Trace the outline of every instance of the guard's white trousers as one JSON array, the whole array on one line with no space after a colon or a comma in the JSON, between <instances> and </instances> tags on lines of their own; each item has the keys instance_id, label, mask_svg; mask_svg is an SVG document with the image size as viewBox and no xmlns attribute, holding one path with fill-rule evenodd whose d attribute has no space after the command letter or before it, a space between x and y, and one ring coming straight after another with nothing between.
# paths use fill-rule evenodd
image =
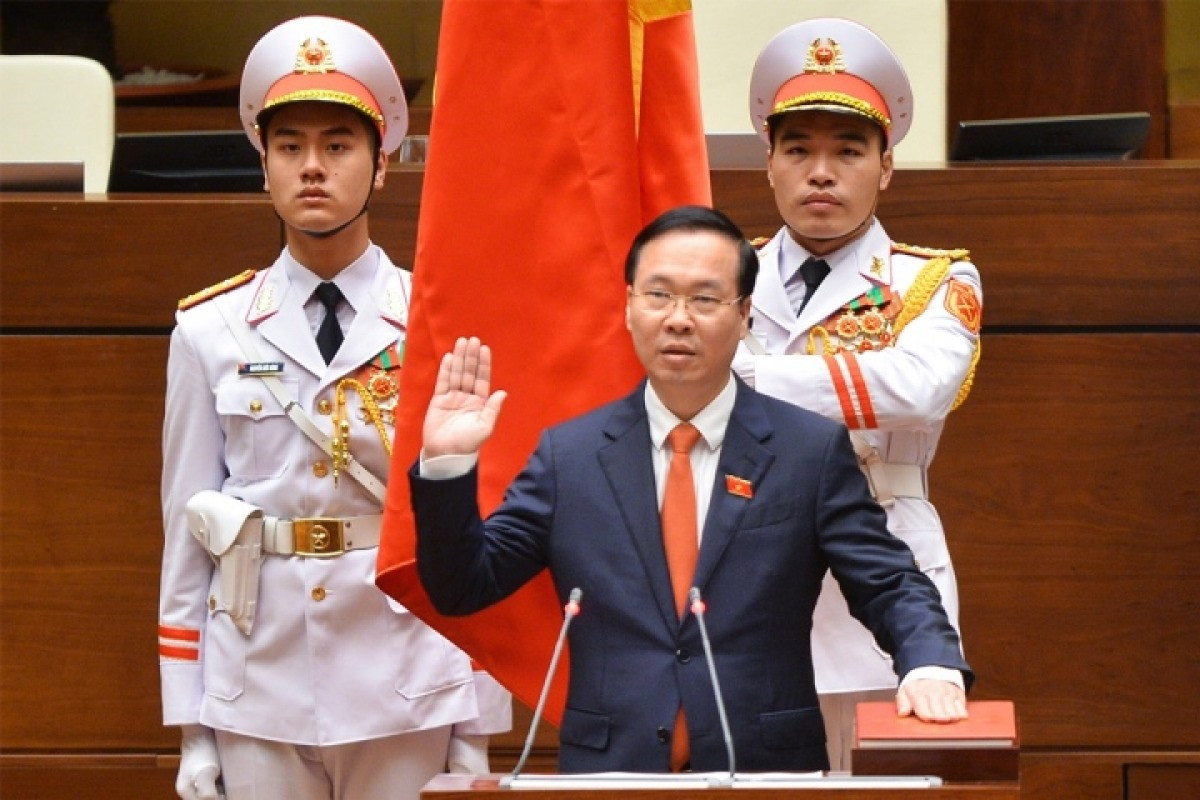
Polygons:
<instances>
[{"instance_id":1,"label":"guard's white trousers","mask_svg":"<svg viewBox=\"0 0 1200 800\"><path fill-rule=\"evenodd\" d=\"M298 745L253 738L217 729L216 736L226 800L410 800L418 800L420 789L435 775L444 771L451 732L450 725L433 729L333 746Z\"/></svg>"}]
</instances>

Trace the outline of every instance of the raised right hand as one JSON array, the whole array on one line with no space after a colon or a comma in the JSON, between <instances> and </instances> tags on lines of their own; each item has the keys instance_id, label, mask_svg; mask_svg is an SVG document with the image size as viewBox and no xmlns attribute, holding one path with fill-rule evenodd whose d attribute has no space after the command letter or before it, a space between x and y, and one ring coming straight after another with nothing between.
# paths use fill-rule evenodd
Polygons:
<instances>
[{"instance_id":1,"label":"raised right hand","mask_svg":"<svg viewBox=\"0 0 1200 800\"><path fill-rule=\"evenodd\" d=\"M490 394L491 351L474 336L469 339L460 337L451 352L446 354L441 361L433 395L425 419L423 431L423 452L426 459L444 455L462 455L476 453L491 435L506 394L502 389Z\"/></svg>"}]
</instances>

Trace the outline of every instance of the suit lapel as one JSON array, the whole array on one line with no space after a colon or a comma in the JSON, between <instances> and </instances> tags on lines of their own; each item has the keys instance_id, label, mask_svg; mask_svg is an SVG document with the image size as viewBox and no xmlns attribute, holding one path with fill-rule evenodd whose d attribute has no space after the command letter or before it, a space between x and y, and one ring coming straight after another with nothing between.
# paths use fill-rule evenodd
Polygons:
<instances>
[{"instance_id":1,"label":"suit lapel","mask_svg":"<svg viewBox=\"0 0 1200 800\"><path fill-rule=\"evenodd\" d=\"M635 391L624 399L605 426L604 433L612 442L598 451L598 458L629 536L645 571L657 605L665 623L673 630L678 626L672 589L662 541L661 525L656 496L649 429L644 403L644 380Z\"/></svg>"},{"instance_id":2,"label":"suit lapel","mask_svg":"<svg viewBox=\"0 0 1200 800\"><path fill-rule=\"evenodd\" d=\"M764 478L774 459L774 454L762 444L773 435L759 396L738 380L738 393L725 436L703 532L694 583L702 589L707 583L737 531L741 520L751 500L729 489L726 476L746 480L751 488L761 486Z\"/></svg>"}]
</instances>

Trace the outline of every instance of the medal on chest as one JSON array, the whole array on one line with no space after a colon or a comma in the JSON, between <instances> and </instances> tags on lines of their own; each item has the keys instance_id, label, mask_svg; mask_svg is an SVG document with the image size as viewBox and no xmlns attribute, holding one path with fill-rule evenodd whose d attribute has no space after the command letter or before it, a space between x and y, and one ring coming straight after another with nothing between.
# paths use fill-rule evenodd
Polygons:
<instances>
[{"instance_id":1,"label":"medal on chest","mask_svg":"<svg viewBox=\"0 0 1200 800\"><path fill-rule=\"evenodd\" d=\"M903 306L902 298L886 286L877 286L846 304L829 316L823 324L814 327L809 335L808 352L830 355L841 351L864 352L881 349L891 345L894 340L894 323Z\"/></svg>"},{"instance_id":2,"label":"medal on chest","mask_svg":"<svg viewBox=\"0 0 1200 800\"><path fill-rule=\"evenodd\" d=\"M382 420L388 427L394 427L394 415L399 396L400 368L402 364L404 352L404 342L389 347L358 371L354 377L366 388L366 392L377 407ZM371 413L365 400L358 413L363 422L371 422Z\"/></svg>"},{"instance_id":3,"label":"medal on chest","mask_svg":"<svg viewBox=\"0 0 1200 800\"><path fill-rule=\"evenodd\" d=\"M373 425L388 455L392 454L390 428L394 427L396 406L399 394L399 372L403 359L403 343L390 346L350 376L339 381L336 390L336 406L334 414L333 459L333 474L335 485L340 471L348 465L351 456L350 449L351 428L347 407L347 391L352 390L358 394L360 402L358 414L363 424Z\"/></svg>"}]
</instances>

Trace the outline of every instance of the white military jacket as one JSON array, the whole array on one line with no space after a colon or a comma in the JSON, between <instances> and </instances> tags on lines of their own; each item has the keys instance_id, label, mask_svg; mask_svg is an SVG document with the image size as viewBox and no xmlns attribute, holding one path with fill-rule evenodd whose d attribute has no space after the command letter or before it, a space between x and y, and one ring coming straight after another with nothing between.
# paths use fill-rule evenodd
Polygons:
<instances>
[{"instance_id":1,"label":"white military jacket","mask_svg":"<svg viewBox=\"0 0 1200 800\"><path fill-rule=\"evenodd\" d=\"M890 530L910 546L921 569L936 583L952 622L957 626L958 606L956 582L941 522L928 498L927 473L947 416L971 375L978 345L982 296L979 274L962 251L931 251L894 244L876 219L864 236L825 258L832 270L797 317L788 300L781 276L790 274L809 256L782 230L759 251L760 269L752 301L751 333L765 354L755 355L744 341L733 366L761 391L845 423L859 443L874 450L897 495L893 505L886 505ZM868 631L851 617L835 581L827 575L814 619L813 650L818 692L825 693L893 688L898 683L888 655L878 648Z\"/></svg>"},{"instance_id":2,"label":"white military jacket","mask_svg":"<svg viewBox=\"0 0 1200 800\"><path fill-rule=\"evenodd\" d=\"M338 385L346 377L360 381L380 407L390 442L407 318L410 278L373 245L336 279L355 315L332 364L323 363L304 306L319 279L296 262L286 249L268 270L246 273L207 293L213 295L178 313L170 344L163 446L162 491L165 537L160 598L159 647L165 725L198 723L256 737L302 744L333 745L456 723L456 734L490 734L510 729L510 697L486 673L474 673L467 656L378 589L374 582L377 548L353 550L331 559L268 555L263 558L254 625L248 636L236 628L219 600L219 567L189 531L183 506L200 490L220 490L279 518L348 517L381 513L378 500L343 471L335 484L330 458L299 429L261 379L238 370L247 359L217 308L222 303L234 321L245 324L251 344L319 428L330 435ZM350 453L382 481L391 462L376 426L365 416L359 391L344 386L351 424Z\"/></svg>"}]
</instances>

